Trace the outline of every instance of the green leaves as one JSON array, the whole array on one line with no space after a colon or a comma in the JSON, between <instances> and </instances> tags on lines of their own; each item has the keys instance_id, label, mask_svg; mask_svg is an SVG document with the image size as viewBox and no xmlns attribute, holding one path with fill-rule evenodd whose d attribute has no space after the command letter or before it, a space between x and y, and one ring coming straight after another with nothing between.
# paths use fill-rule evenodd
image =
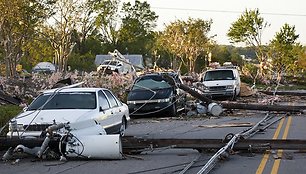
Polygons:
<instances>
[{"instance_id":1,"label":"green leaves","mask_svg":"<svg viewBox=\"0 0 306 174\"><path fill-rule=\"evenodd\" d=\"M298 34L295 34L295 26L291 26L287 23L282 26L282 27L279 32L276 33L270 44L270 49L269 54L272 60L273 68L277 73L282 73L289 72L290 69L293 70L295 63L298 59L302 51L302 48L298 42L297 44L297 40L299 36Z\"/></svg>"},{"instance_id":2,"label":"green leaves","mask_svg":"<svg viewBox=\"0 0 306 174\"><path fill-rule=\"evenodd\" d=\"M261 45L261 36L264 29L270 25L261 17L258 9L254 9L256 10L247 10L233 23L228 32L227 35L231 41L235 43L239 43L240 42L245 43L249 46L256 46Z\"/></svg>"},{"instance_id":3,"label":"green leaves","mask_svg":"<svg viewBox=\"0 0 306 174\"><path fill-rule=\"evenodd\" d=\"M190 18L186 21L182 21L178 20L169 24L159 39L159 43L167 50L174 55L175 55L183 61L183 63L189 66L189 71L194 73L195 62L201 54L205 55L211 45L212 38L208 36L211 26L212 22L211 20L205 21L201 19L194 19Z\"/></svg>"}]
</instances>

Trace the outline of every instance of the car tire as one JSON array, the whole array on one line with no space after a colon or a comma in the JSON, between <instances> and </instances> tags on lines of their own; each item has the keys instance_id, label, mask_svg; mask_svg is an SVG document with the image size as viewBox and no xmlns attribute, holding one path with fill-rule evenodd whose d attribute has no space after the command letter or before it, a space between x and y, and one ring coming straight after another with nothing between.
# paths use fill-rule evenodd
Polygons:
<instances>
[{"instance_id":1,"label":"car tire","mask_svg":"<svg viewBox=\"0 0 306 174\"><path fill-rule=\"evenodd\" d=\"M232 101L236 101L237 99L237 92L235 88L232 99Z\"/></svg>"},{"instance_id":2,"label":"car tire","mask_svg":"<svg viewBox=\"0 0 306 174\"><path fill-rule=\"evenodd\" d=\"M120 136L124 136L127 125L127 122L124 116L122 119L121 125L119 131Z\"/></svg>"},{"instance_id":3,"label":"car tire","mask_svg":"<svg viewBox=\"0 0 306 174\"><path fill-rule=\"evenodd\" d=\"M172 103L170 107L169 108L169 116L172 117L176 117L177 115L177 108L175 103Z\"/></svg>"}]
</instances>

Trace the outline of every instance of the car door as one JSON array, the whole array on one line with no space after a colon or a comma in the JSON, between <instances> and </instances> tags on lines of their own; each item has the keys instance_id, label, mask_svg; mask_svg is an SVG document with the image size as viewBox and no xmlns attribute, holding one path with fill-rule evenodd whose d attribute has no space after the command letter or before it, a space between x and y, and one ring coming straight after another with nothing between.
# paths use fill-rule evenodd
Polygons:
<instances>
[{"instance_id":1,"label":"car door","mask_svg":"<svg viewBox=\"0 0 306 174\"><path fill-rule=\"evenodd\" d=\"M111 107L112 113L110 119L111 121L112 119L112 127L115 129L121 125L122 119L123 114L122 109L120 105L120 103L118 103L116 99L112 93L111 91L107 90L103 90L103 91L106 95L110 104L110 109ZM117 131L115 130L114 130L115 132Z\"/></svg>"},{"instance_id":2,"label":"car door","mask_svg":"<svg viewBox=\"0 0 306 174\"><path fill-rule=\"evenodd\" d=\"M99 90L98 93L98 97L99 111L99 115L96 119L100 124L106 131L108 134L108 130L107 129L113 125L113 116L114 114L109 101L105 93L101 90Z\"/></svg>"}]
</instances>

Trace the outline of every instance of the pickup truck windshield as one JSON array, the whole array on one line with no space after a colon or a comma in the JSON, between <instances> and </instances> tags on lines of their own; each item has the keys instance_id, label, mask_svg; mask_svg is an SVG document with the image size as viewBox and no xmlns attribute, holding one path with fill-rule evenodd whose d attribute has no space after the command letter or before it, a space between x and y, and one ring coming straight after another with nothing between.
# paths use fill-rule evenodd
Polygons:
<instances>
[{"instance_id":1,"label":"pickup truck windshield","mask_svg":"<svg viewBox=\"0 0 306 174\"><path fill-rule=\"evenodd\" d=\"M233 73L233 71L231 70L217 70L215 71L207 71L205 74L204 81L208 81L221 80L233 80L235 79Z\"/></svg>"},{"instance_id":2,"label":"pickup truck windshield","mask_svg":"<svg viewBox=\"0 0 306 174\"><path fill-rule=\"evenodd\" d=\"M36 99L34 101L28 108L28 110L36 110L38 109L45 104L47 100L51 97L51 100L47 102L47 103L42 109L42 110L51 109L95 109L96 107L96 97L95 92L67 92L63 93L58 93L54 96L52 98L52 94L45 94L41 95Z\"/></svg>"}]
</instances>

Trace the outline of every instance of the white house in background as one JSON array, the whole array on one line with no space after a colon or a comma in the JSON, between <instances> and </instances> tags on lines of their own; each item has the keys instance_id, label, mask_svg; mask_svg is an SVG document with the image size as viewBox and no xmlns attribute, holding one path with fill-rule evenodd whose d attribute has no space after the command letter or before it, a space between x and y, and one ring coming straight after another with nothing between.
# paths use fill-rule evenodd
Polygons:
<instances>
[{"instance_id":1,"label":"white house in background","mask_svg":"<svg viewBox=\"0 0 306 174\"><path fill-rule=\"evenodd\" d=\"M122 55L127 59L128 59L131 64L143 69L144 67L144 63L143 56L138 54L131 54L127 55ZM106 60L112 60L113 58L113 56L111 55L96 55L95 62L95 64L97 67L101 65ZM135 68L136 70L138 69L136 68Z\"/></svg>"}]
</instances>

